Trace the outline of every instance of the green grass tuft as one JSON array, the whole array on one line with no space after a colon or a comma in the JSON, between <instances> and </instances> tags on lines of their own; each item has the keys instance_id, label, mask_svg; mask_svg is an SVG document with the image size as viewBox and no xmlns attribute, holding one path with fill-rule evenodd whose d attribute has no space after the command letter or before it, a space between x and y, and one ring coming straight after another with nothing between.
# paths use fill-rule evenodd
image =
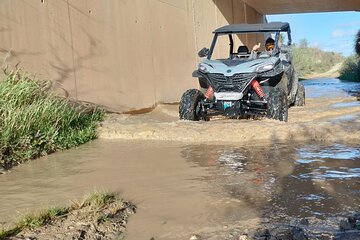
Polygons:
<instances>
[{"instance_id":1,"label":"green grass tuft","mask_svg":"<svg viewBox=\"0 0 360 240\"><path fill-rule=\"evenodd\" d=\"M89 194L86 198L81 201L79 201L73 202L72 208L74 209L78 209L82 208L86 206L90 206L95 209L99 209L106 205L114 202L117 200L114 194L111 194L107 192L101 191L93 191L93 192Z\"/></svg>"},{"instance_id":2,"label":"green grass tuft","mask_svg":"<svg viewBox=\"0 0 360 240\"><path fill-rule=\"evenodd\" d=\"M19 228L18 230L16 227L12 229L0 229L0 240L9 238L11 236L15 235L19 232Z\"/></svg>"},{"instance_id":3,"label":"green grass tuft","mask_svg":"<svg viewBox=\"0 0 360 240\"><path fill-rule=\"evenodd\" d=\"M91 193L87 200L86 199L85 205L88 205L96 208L100 208L106 205L115 201L115 196L110 194L106 192L100 192L94 191L96 192Z\"/></svg>"},{"instance_id":4,"label":"green grass tuft","mask_svg":"<svg viewBox=\"0 0 360 240\"><path fill-rule=\"evenodd\" d=\"M53 207L46 210L43 210L37 213L24 215L17 223L15 227L7 229L0 229L0 240L8 238L8 237L16 235L24 229L32 229L46 225L59 218L64 216L69 213L69 209L68 208L58 207Z\"/></svg>"},{"instance_id":5,"label":"green grass tuft","mask_svg":"<svg viewBox=\"0 0 360 240\"><path fill-rule=\"evenodd\" d=\"M33 76L20 70L12 71L4 71L4 79L0 83L0 167L7 168L25 161L45 155L61 149L66 149L77 146L97 137L96 128L97 123L103 119L104 112L97 108L75 108L73 103L66 99L58 97L53 93L48 90L50 86L49 82L39 80Z\"/></svg>"},{"instance_id":6,"label":"green grass tuft","mask_svg":"<svg viewBox=\"0 0 360 240\"><path fill-rule=\"evenodd\" d=\"M31 229L42 226L49 223L59 217L63 216L69 212L70 211L66 208L57 207L53 207L46 210L40 211L39 213L33 214L28 214L21 218L17 225L17 228L20 229L28 228Z\"/></svg>"}]
</instances>

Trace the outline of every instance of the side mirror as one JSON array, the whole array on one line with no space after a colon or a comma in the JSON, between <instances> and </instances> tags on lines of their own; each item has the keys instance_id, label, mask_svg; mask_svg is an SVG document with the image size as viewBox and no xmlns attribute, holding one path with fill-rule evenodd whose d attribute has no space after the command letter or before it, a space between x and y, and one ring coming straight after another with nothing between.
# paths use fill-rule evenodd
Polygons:
<instances>
[{"instance_id":1,"label":"side mirror","mask_svg":"<svg viewBox=\"0 0 360 240\"><path fill-rule=\"evenodd\" d=\"M291 46L289 45L283 45L282 47L281 45L280 51L281 53L286 54L290 53L291 51Z\"/></svg>"},{"instance_id":2,"label":"side mirror","mask_svg":"<svg viewBox=\"0 0 360 240\"><path fill-rule=\"evenodd\" d=\"M283 62L284 61L291 63L292 62L292 58L291 53L292 52L291 47L290 45L283 45L282 47L281 45L280 52L280 58Z\"/></svg>"},{"instance_id":3,"label":"side mirror","mask_svg":"<svg viewBox=\"0 0 360 240\"><path fill-rule=\"evenodd\" d=\"M208 56L209 52L209 49L204 47L205 48L203 48L198 52L198 56L202 58L203 57L204 57Z\"/></svg>"}]
</instances>

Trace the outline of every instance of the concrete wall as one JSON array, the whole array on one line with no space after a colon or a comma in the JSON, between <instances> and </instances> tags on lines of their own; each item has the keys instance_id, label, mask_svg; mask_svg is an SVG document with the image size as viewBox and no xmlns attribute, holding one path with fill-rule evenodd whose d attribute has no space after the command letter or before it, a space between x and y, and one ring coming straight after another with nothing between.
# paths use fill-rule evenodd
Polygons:
<instances>
[{"instance_id":1,"label":"concrete wall","mask_svg":"<svg viewBox=\"0 0 360 240\"><path fill-rule=\"evenodd\" d=\"M73 98L102 105L113 111L121 112L151 107L160 102L178 102L185 89L197 87L197 82L190 76L198 62L197 52L204 46L209 47L212 37L212 31L217 27L231 23L249 23L262 22L265 18L241 0L104 0L100 1L92 0L1 0L0 5L0 56L3 64L13 65L18 63L29 72L36 73L42 78L55 80L59 86L66 89ZM250 45L260 39L240 39Z\"/></svg>"}]
</instances>

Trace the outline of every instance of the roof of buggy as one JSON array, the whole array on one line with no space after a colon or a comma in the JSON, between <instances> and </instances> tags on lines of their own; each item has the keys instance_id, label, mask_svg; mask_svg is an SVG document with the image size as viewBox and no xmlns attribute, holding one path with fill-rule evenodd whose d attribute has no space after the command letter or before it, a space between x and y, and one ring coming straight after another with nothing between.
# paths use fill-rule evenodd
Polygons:
<instances>
[{"instance_id":1,"label":"roof of buggy","mask_svg":"<svg viewBox=\"0 0 360 240\"><path fill-rule=\"evenodd\" d=\"M219 28L214 31L214 33L240 33L259 32L264 32L285 31L290 31L290 28L289 23L285 22L269 22L271 23L255 24L233 24L224 26Z\"/></svg>"}]
</instances>

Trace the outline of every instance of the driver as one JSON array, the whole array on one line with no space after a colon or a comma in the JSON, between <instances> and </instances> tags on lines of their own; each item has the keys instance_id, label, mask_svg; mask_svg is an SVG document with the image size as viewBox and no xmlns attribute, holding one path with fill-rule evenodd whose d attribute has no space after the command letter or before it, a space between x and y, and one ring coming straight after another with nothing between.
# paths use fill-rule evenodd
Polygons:
<instances>
[{"instance_id":1,"label":"driver","mask_svg":"<svg viewBox=\"0 0 360 240\"><path fill-rule=\"evenodd\" d=\"M265 42L265 46L266 52L267 54L271 55L275 46L275 42L273 38L269 37ZM258 54L257 54L260 48L261 44L262 43L258 43L253 46L251 53L250 58L255 59L258 57Z\"/></svg>"}]
</instances>

